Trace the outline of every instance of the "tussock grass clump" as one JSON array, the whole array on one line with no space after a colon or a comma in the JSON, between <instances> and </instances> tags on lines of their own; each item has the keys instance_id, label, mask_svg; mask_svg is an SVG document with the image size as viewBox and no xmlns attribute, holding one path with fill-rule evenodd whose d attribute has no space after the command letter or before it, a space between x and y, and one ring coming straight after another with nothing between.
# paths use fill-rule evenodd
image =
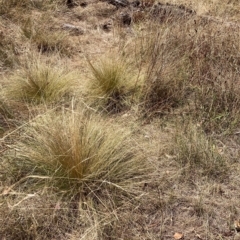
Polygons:
<instances>
[{"instance_id":1,"label":"tussock grass clump","mask_svg":"<svg viewBox=\"0 0 240 240\"><path fill-rule=\"evenodd\" d=\"M130 181L137 181L137 176L144 171L146 168L141 156L133 145L129 131L113 126L109 125L109 122L103 121L99 117L86 114L84 112L79 115L76 113L63 112L62 114L47 114L42 116L37 120L31 123L27 129L23 137L18 143L16 147L18 151L15 163L23 167L23 172L29 169L43 176L47 176L54 181L57 181L57 188L66 187L70 191L69 185L73 187L75 182L79 186L87 186L87 190L95 188L94 186L100 190L106 185L114 188L119 185L119 189L126 188L134 184Z\"/></svg>"},{"instance_id":2,"label":"tussock grass clump","mask_svg":"<svg viewBox=\"0 0 240 240\"><path fill-rule=\"evenodd\" d=\"M72 92L74 86L76 86L76 81L77 77L74 73L69 71L65 68L61 66L55 66L51 63L46 63L39 60L33 60L33 62L29 62L26 66L23 66L20 70L15 72L9 79L10 83L6 90L7 97L11 98L15 100L20 100L25 101L31 103L46 103L55 102L66 96Z\"/></svg>"},{"instance_id":3,"label":"tussock grass clump","mask_svg":"<svg viewBox=\"0 0 240 240\"><path fill-rule=\"evenodd\" d=\"M181 49L173 42L172 32L165 26L159 27L159 24L149 24L149 27L144 34L141 35L140 38L136 44L137 52L138 65L142 69L138 69L144 74L144 85L142 89L142 100L144 108L144 112L148 115L155 115L164 113L172 108L176 108L186 101L186 97L189 87L189 62L187 58L180 53Z\"/></svg>"},{"instance_id":4,"label":"tussock grass clump","mask_svg":"<svg viewBox=\"0 0 240 240\"><path fill-rule=\"evenodd\" d=\"M129 73L129 70L126 64L122 60L118 59L112 59L108 58L110 59L105 59L101 60L98 64L92 64L89 60L88 62L92 73L92 77L89 88L90 88L90 93L93 98L93 102L104 109L109 112L114 112L112 113L118 112L124 109L129 106L130 102L130 98L131 94L135 91L137 86L134 86L134 82Z\"/></svg>"},{"instance_id":5,"label":"tussock grass clump","mask_svg":"<svg viewBox=\"0 0 240 240\"><path fill-rule=\"evenodd\" d=\"M172 147L172 151L175 156L175 161L178 163L182 170L182 174L185 179L193 179L198 176L203 176L214 179L219 181L223 181L227 178L229 169L225 158L220 152L218 148L211 139L196 127L191 124L184 129L177 131L175 136L174 143Z\"/></svg>"}]
</instances>

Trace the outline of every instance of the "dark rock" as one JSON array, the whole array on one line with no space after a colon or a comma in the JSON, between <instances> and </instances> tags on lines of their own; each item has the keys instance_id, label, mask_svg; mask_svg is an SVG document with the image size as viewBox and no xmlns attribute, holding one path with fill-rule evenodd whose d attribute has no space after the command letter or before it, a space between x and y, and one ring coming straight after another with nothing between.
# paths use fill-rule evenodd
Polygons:
<instances>
[{"instance_id":1,"label":"dark rock","mask_svg":"<svg viewBox=\"0 0 240 240\"><path fill-rule=\"evenodd\" d=\"M133 1L131 4L133 7L139 7L140 5L140 1L138 0Z\"/></svg>"},{"instance_id":2,"label":"dark rock","mask_svg":"<svg viewBox=\"0 0 240 240\"><path fill-rule=\"evenodd\" d=\"M80 6L84 8L87 7L88 3L87 5L87 2L84 2L80 3Z\"/></svg>"},{"instance_id":3,"label":"dark rock","mask_svg":"<svg viewBox=\"0 0 240 240\"><path fill-rule=\"evenodd\" d=\"M125 12L126 13L121 13L121 23L126 26L127 24L129 26L131 24L132 18L129 13Z\"/></svg>"},{"instance_id":4,"label":"dark rock","mask_svg":"<svg viewBox=\"0 0 240 240\"><path fill-rule=\"evenodd\" d=\"M67 7L72 8L78 5L73 1L75 0L67 0L66 3Z\"/></svg>"}]
</instances>

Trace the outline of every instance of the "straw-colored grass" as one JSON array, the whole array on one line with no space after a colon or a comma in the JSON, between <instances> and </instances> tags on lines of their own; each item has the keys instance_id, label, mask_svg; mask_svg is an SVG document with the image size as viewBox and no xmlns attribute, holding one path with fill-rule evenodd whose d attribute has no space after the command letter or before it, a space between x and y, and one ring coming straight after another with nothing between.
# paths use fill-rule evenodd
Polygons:
<instances>
[{"instance_id":1,"label":"straw-colored grass","mask_svg":"<svg viewBox=\"0 0 240 240\"><path fill-rule=\"evenodd\" d=\"M109 112L118 112L125 109L129 106L132 93L136 91L136 86L134 86L134 82L133 77L130 73L127 64L121 59L112 58L102 59L99 63L93 64L89 61L88 61L92 74L91 81L89 85L90 93L89 93L94 102L101 107Z\"/></svg>"},{"instance_id":2,"label":"straw-colored grass","mask_svg":"<svg viewBox=\"0 0 240 240\"><path fill-rule=\"evenodd\" d=\"M0 33L0 68L13 67L17 62L18 64L17 53L17 45L13 38L3 35L5 34Z\"/></svg>"},{"instance_id":3,"label":"straw-colored grass","mask_svg":"<svg viewBox=\"0 0 240 240\"><path fill-rule=\"evenodd\" d=\"M240 110L240 55L239 28L240 5L238 0L211 1L207 0L163 0L159 1L141 0L141 6L136 2L128 0L136 6L117 9L107 1L75 1L71 8L71 1L59 0L0 0L0 84L3 90L0 102L0 238L17 240L24 239L98 240L117 239L173 239L183 234L182 239L239 239L240 160ZM82 35L72 34L63 28L64 24L70 24L83 29ZM119 23L125 13L132 17L131 26L123 26ZM80 78L67 69L80 71ZM53 64L53 53L57 53L58 58ZM40 55L38 60L25 56L35 56ZM66 63L67 67L57 63Z\"/></svg>"},{"instance_id":4,"label":"straw-colored grass","mask_svg":"<svg viewBox=\"0 0 240 240\"><path fill-rule=\"evenodd\" d=\"M45 14L40 19L36 20L29 18L23 22L22 27L21 27L23 35L31 41L37 48L41 53L47 53L56 52L60 54L70 56L70 46L67 38L68 34L65 32L58 30L53 30L54 28L54 24L48 24L53 22L53 20L49 15Z\"/></svg>"},{"instance_id":5,"label":"straw-colored grass","mask_svg":"<svg viewBox=\"0 0 240 240\"><path fill-rule=\"evenodd\" d=\"M202 131L195 126L190 123L186 128L180 129L176 132L175 138L173 142L172 149L172 153L180 168L181 168L182 174L185 180L192 179L196 178L200 176L214 179L218 181L226 180L228 175L229 167L223 154L221 154L220 150L211 138L207 137Z\"/></svg>"},{"instance_id":6,"label":"straw-colored grass","mask_svg":"<svg viewBox=\"0 0 240 240\"><path fill-rule=\"evenodd\" d=\"M74 113L64 112L61 114L47 114L42 116L37 120L29 124L22 139L20 139L16 147L17 150L16 163L23 166L23 172L27 169L36 169L36 172L40 171L42 175L58 181L59 187L68 185L73 186L75 182L83 186L86 183L90 189L94 186L100 189L106 185L114 188L119 185L119 189L128 187L128 184L132 185L131 181L137 181L137 176L143 172L146 167L142 159L141 152L137 152L132 141L130 132L106 121L102 120L97 116L88 115L84 111L80 114Z\"/></svg>"},{"instance_id":7,"label":"straw-colored grass","mask_svg":"<svg viewBox=\"0 0 240 240\"><path fill-rule=\"evenodd\" d=\"M63 66L55 66L51 63L46 63L39 60L34 60L25 66L24 66L18 71L15 72L9 79L9 84L6 89L7 95L10 99L25 101L31 103L44 103L55 102L68 95L73 91L73 87L76 86L76 81L78 77L76 74L68 70Z\"/></svg>"}]
</instances>

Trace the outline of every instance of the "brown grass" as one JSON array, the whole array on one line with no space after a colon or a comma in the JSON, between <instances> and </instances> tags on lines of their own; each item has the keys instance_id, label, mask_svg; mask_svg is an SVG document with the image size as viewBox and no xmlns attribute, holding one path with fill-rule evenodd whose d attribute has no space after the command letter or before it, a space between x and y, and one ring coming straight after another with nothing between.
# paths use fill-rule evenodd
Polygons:
<instances>
[{"instance_id":1,"label":"brown grass","mask_svg":"<svg viewBox=\"0 0 240 240\"><path fill-rule=\"evenodd\" d=\"M239 42L240 6L238 1L217 1L201 0L197 1L177 0L161 1L163 10L154 13L153 1L146 1L141 9L117 9L106 2L88 1L86 6L81 6L84 1L76 1L80 5L68 9L64 1L0 1L1 22L0 29L0 79L1 88L0 115L1 136L0 141L0 239L83 239L87 240L128 239L174 239L174 233L184 233L184 239L235 240L240 238L236 224L240 215L239 200L240 196L239 179L240 166L239 161L239 100L240 47ZM82 35L68 35L62 27L65 23L85 27ZM122 12L128 12L133 18L131 25L123 27L118 24ZM107 32L102 29L103 24L112 23ZM194 10L193 14L184 14L185 7ZM71 72L77 72L78 82L73 84L76 75L72 78ZM12 96L5 91L14 85ZM38 54L38 61L32 61L32 56ZM71 54L65 54L69 49Z\"/></svg>"},{"instance_id":2,"label":"brown grass","mask_svg":"<svg viewBox=\"0 0 240 240\"><path fill-rule=\"evenodd\" d=\"M18 54L17 49L18 47L14 40L14 39L10 38L12 37L6 36L2 33L0 33L0 68L13 67L18 63L18 59L17 56Z\"/></svg>"},{"instance_id":3,"label":"brown grass","mask_svg":"<svg viewBox=\"0 0 240 240\"><path fill-rule=\"evenodd\" d=\"M41 53L56 53L65 55L70 56L71 50L71 48L69 44L67 39L68 35L68 33L57 30L54 27L54 23L52 24L48 24L54 21L53 20L53 19L47 15L43 15L40 19L35 20L31 18L26 19L21 28L22 30L23 35L33 43Z\"/></svg>"},{"instance_id":4,"label":"brown grass","mask_svg":"<svg viewBox=\"0 0 240 240\"><path fill-rule=\"evenodd\" d=\"M197 175L204 176L215 179L218 181L222 181L227 179L229 168L227 164L226 160L219 150L215 143L203 133L194 126L190 124L183 131L177 132L175 138L173 142L171 154L173 155L173 159L178 163L183 175L183 179L186 180L189 178L196 179Z\"/></svg>"},{"instance_id":5,"label":"brown grass","mask_svg":"<svg viewBox=\"0 0 240 240\"><path fill-rule=\"evenodd\" d=\"M150 23L147 28L147 33L139 36L136 44L137 50L137 58L141 61L138 64L145 76L145 86L143 92L143 103L149 115L156 113L162 113L167 109L172 109L187 103L191 105L195 104L193 112L195 118L202 122L203 126L206 131L217 132L231 131L235 128L238 121L239 113L238 114L239 94L238 86L239 78L239 44L236 43L240 33L233 28L226 26L222 26L207 19L198 17L194 20L186 21L180 20L181 24L173 23L164 23L160 29L158 24L154 24Z\"/></svg>"},{"instance_id":6,"label":"brown grass","mask_svg":"<svg viewBox=\"0 0 240 240\"><path fill-rule=\"evenodd\" d=\"M124 59L117 59L113 56L107 58L102 60L94 65L91 61L88 61L91 71L91 81L89 85L90 92L89 94L93 100L93 106L96 105L101 107L108 112L116 113L128 109L133 97L134 92L137 92L138 85L134 85L133 77L130 72L130 69L124 61Z\"/></svg>"},{"instance_id":7,"label":"brown grass","mask_svg":"<svg viewBox=\"0 0 240 240\"><path fill-rule=\"evenodd\" d=\"M40 59L32 58L32 62L24 66L20 69L14 75L10 77L10 84L6 88L6 94L9 99L15 100L19 100L24 102L36 104L43 103L50 103L58 101L62 98L70 95L73 91L74 87L76 87L78 78L77 74L66 69L61 65L57 66L52 63L43 63Z\"/></svg>"}]
</instances>

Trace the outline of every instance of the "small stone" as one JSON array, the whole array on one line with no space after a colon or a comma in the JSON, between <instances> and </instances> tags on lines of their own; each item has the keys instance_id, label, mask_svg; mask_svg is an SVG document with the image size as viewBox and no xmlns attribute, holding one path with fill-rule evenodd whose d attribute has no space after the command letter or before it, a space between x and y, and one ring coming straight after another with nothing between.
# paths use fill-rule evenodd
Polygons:
<instances>
[{"instance_id":1,"label":"small stone","mask_svg":"<svg viewBox=\"0 0 240 240\"><path fill-rule=\"evenodd\" d=\"M66 5L68 6L66 7L72 8L78 5L72 0L67 0Z\"/></svg>"},{"instance_id":2,"label":"small stone","mask_svg":"<svg viewBox=\"0 0 240 240\"><path fill-rule=\"evenodd\" d=\"M71 33L69 34L76 35L80 35L84 34L84 32L80 27L70 24L63 24L62 28L65 30L69 31Z\"/></svg>"},{"instance_id":3,"label":"small stone","mask_svg":"<svg viewBox=\"0 0 240 240\"><path fill-rule=\"evenodd\" d=\"M136 0L134 1L130 4L134 7L139 7L141 3L139 0Z\"/></svg>"},{"instance_id":4,"label":"small stone","mask_svg":"<svg viewBox=\"0 0 240 240\"><path fill-rule=\"evenodd\" d=\"M132 20L132 19L129 13L125 12L127 13L121 13L121 23L124 25L130 25Z\"/></svg>"},{"instance_id":5,"label":"small stone","mask_svg":"<svg viewBox=\"0 0 240 240\"><path fill-rule=\"evenodd\" d=\"M84 8L87 7L88 3L87 5L87 2L84 2L80 3L80 6Z\"/></svg>"}]
</instances>

